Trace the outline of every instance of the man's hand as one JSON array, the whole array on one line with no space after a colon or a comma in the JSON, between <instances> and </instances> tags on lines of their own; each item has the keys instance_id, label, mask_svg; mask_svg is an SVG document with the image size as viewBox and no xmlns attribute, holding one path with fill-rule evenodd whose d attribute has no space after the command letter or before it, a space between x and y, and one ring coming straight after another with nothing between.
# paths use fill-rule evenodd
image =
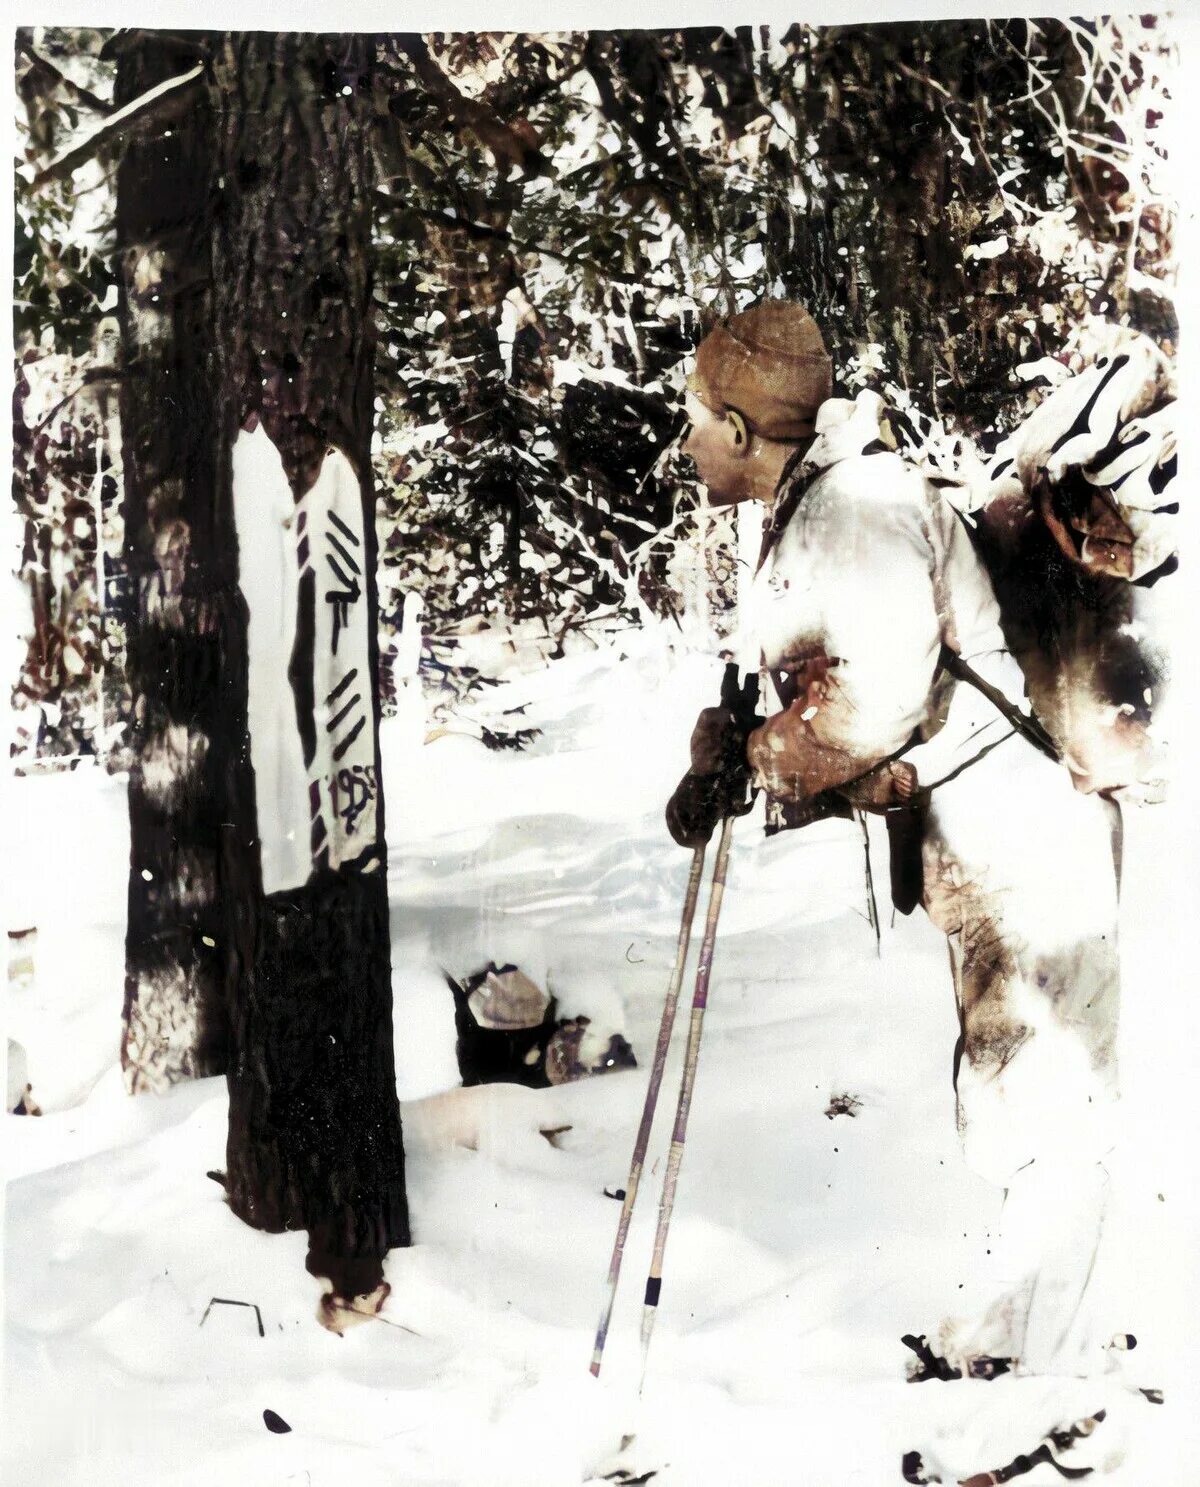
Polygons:
<instances>
[{"instance_id":1,"label":"man's hand","mask_svg":"<svg viewBox=\"0 0 1200 1487\"><path fill-rule=\"evenodd\" d=\"M690 773L684 775L668 803L666 810L666 823L671 837L678 845L691 849L703 846L709 841L718 823L731 812L724 794L719 788L720 776L701 776Z\"/></svg>"},{"instance_id":2,"label":"man's hand","mask_svg":"<svg viewBox=\"0 0 1200 1487\"><path fill-rule=\"evenodd\" d=\"M887 800L885 804L899 803L904 804L914 799L920 789L917 770L911 763L903 760L895 760L888 765L888 771L895 796L895 801Z\"/></svg>"},{"instance_id":3,"label":"man's hand","mask_svg":"<svg viewBox=\"0 0 1200 1487\"><path fill-rule=\"evenodd\" d=\"M746 731L743 724L731 709L722 706L704 709L698 716L690 741L691 773L703 777L715 775L732 768L749 767L745 763Z\"/></svg>"},{"instance_id":4,"label":"man's hand","mask_svg":"<svg viewBox=\"0 0 1200 1487\"><path fill-rule=\"evenodd\" d=\"M919 792L917 771L911 763L903 760L893 760L882 763L861 777L842 788L841 793L853 804L866 809L881 811L908 804L914 801Z\"/></svg>"},{"instance_id":5,"label":"man's hand","mask_svg":"<svg viewBox=\"0 0 1200 1487\"><path fill-rule=\"evenodd\" d=\"M728 666L722 690L722 705L705 709L699 714L690 739L691 766L669 801L666 812L667 828L676 843L693 849L707 843L720 820L749 810L751 769L746 752L746 737L761 720L754 712L758 681L752 676L739 685L736 667Z\"/></svg>"}]
</instances>

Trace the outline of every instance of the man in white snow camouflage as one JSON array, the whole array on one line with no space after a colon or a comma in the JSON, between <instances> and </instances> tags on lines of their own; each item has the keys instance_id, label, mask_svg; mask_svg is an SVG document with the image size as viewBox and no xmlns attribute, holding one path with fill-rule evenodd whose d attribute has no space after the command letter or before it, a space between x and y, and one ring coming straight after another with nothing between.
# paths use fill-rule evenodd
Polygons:
<instances>
[{"instance_id":1,"label":"man in white snow camouflage","mask_svg":"<svg viewBox=\"0 0 1200 1487\"><path fill-rule=\"evenodd\" d=\"M962 520L924 476L898 455L878 397L831 398L831 365L814 322L799 305L774 300L734 316L701 343L688 399L691 428L685 447L716 505L758 499L770 517L749 613L778 709L751 729L720 707L702 712L691 737L691 767L667 809L670 832L684 846L702 843L751 783L800 814L856 805L913 823L921 857L913 893L948 939L961 1030L953 1065L959 1127L968 1163L1007 1192L994 1278L961 1318L945 1320L935 1341L949 1368L979 1374L1001 1359L1026 1372L1088 1372L1101 1342L1084 1301L1103 1221L1113 1112L1118 991L1116 876L1112 851L1114 806L1074 789L1069 772L1040 748L1037 724L1028 716L1022 673L1006 648L995 593Z\"/></svg>"}]
</instances>

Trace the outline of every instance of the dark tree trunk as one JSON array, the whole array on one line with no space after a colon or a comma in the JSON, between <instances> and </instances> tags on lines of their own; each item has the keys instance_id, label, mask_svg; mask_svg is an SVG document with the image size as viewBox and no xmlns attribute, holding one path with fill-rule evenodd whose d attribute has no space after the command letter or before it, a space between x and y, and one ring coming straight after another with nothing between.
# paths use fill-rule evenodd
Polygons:
<instances>
[{"instance_id":1,"label":"dark tree trunk","mask_svg":"<svg viewBox=\"0 0 1200 1487\"><path fill-rule=\"evenodd\" d=\"M371 1291L382 1278L382 1256L409 1241L400 1119L395 1087L383 801L379 786L375 542L370 453L373 424L372 178L366 126L371 62L369 38L257 34L225 37L214 58L219 193L213 242L213 297L221 402L218 481L232 492L234 443L244 434L263 429L277 452L297 510L292 561L312 564L298 589L300 613L288 672L311 796L311 860L301 881L264 894L260 851L265 816L251 852L235 832L227 835L224 861L236 922L237 975L230 984L228 1195L235 1212L260 1229L308 1228L311 1270L330 1277L341 1296ZM315 537L314 491L332 456L354 473L360 534L330 537L340 557L309 550L306 530ZM338 702L332 712L321 679L320 606L338 611L331 647L338 651L340 625L362 637L365 676L350 671L328 691ZM359 697L362 715L331 753L325 776L319 763L345 698ZM337 767L347 738L366 728L367 764ZM366 801L374 808L374 829L352 840L352 811ZM335 603L333 572L351 580L348 600Z\"/></svg>"},{"instance_id":2,"label":"dark tree trunk","mask_svg":"<svg viewBox=\"0 0 1200 1487\"><path fill-rule=\"evenodd\" d=\"M127 666L132 698L130 802L131 844L122 1061L130 1091L164 1088L181 1079L222 1072L225 1058L225 935L219 893L219 830L227 812L230 737L225 720L243 682L235 551L227 515L217 505L216 389L213 384L209 245L214 134L212 110L202 93L172 130L132 139L118 169L116 227L121 277L120 308L126 364L120 399L124 469L125 560L129 581ZM122 105L196 65L194 51L143 33L120 50L115 102Z\"/></svg>"},{"instance_id":3,"label":"dark tree trunk","mask_svg":"<svg viewBox=\"0 0 1200 1487\"><path fill-rule=\"evenodd\" d=\"M371 56L369 39L259 34L207 37L208 85L182 125L129 146L118 178L124 324L131 376L123 397L128 555L138 594L128 650L135 711L125 1059L135 1088L225 1069L230 1091L227 1192L233 1212L260 1229L310 1231L309 1267L345 1298L377 1289L388 1249L409 1242L402 1139L394 1073L384 817L379 771L374 507L370 460L373 419L372 178L366 138ZM195 64L194 51L136 32L121 59L121 103Z\"/></svg>"}]
</instances>

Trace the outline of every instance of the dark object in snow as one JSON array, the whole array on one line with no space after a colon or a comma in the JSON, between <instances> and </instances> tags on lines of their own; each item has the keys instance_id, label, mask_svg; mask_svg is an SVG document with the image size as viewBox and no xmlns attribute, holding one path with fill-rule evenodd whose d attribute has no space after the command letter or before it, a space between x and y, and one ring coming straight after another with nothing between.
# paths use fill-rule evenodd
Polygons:
<instances>
[{"instance_id":1,"label":"dark object in snow","mask_svg":"<svg viewBox=\"0 0 1200 1487\"><path fill-rule=\"evenodd\" d=\"M612 1473L606 1474L604 1480L613 1482L622 1487L642 1487L657 1475L657 1471L653 1469L635 1476L625 1469L619 1469Z\"/></svg>"},{"instance_id":2,"label":"dark object in snow","mask_svg":"<svg viewBox=\"0 0 1200 1487\"><path fill-rule=\"evenodd\" d=\"M947 1360L935 1354L929 1346L925 1335L903 1334L900 1341L915 1354L918 1362L915 1368L911 1364L908 1376L908 1382L923 1382L933 1379L947 1381L961 1378L961 1371L951 1366Z\"/></svg>"},{"instance_id":3,"label":"dark object in snow","mask_svg":"<svg viewBox=\"0 0 1200 1487\"><path fill-rule=\"evenodd\" d=\"M470 977L465 984L469 1010L475 1022L482 1028L505 1032L517 1031L540 1026L552 1004L552 997L512 963L499 967L490 961L487 966Z\"/></svg>"},{"instance_id":4,"label":"dark object in snow","mask_svg":"<svg viewBox=\"0 0 1200 1487\"><path fill-rule=\"evenodd\" d=\"M921 1486L936 1481L940 1479L927 1477L924 1473L923 1461L919 1452L909 1451L903 1456L901 1466L902 1475L905 1482Z\"/></svg>"},{"instance_id":5,"label":"dark object in snow","mask_svg":"<svg viewBox=\"0 0 1200 1487\"><path fill-rule=\"evenodd\" d=\"M454 996L458 1067L465 1087L506 1081L530 1088L545 1088L593 1075L638 1066L629 1043L618 1032L601 1041L587 1016L557 1020L557 1000L539 988L515 966L489 964L460 983L446 973L446 980Z\"/></svg>"},{"instance_id":6,"label":"dark object in snow","mask_svg":"<svg viewBox=\"0 0 1200 1487\"><path fill-rule=\"evenodd\" d=\"M1140 1388L1139 1391L1150 1403L1160 1405L1164 1403L1164 1395L1162 1390L1151 1388Z\"/></svg>"},{"instance_id":7,"label":"dark object in snow","mask_svg":"<svg viewBox=\"0 0 1200 1487\"><path fill-rule=\"evenodd\" d=\"M327 1259L311 1249L306 1264L312 1275L328 1276L331 1269L336 1273L335 1287L322 1294L317 1311L317 1319L325 1329L343 1337L348 1329L370 1320L384 1320L379 1314L391 1293L391 1285L386 1280L372 1287L375 1272L366 1259L347 1263L341 1256L333 1257L335 1264L330 1267Z\"/></svg>"},{"instance_id":8,"label":"dark object in snow","mask_svg":"<svg viewBox=\"0 0 1200 1487\"><path fill-rule=\"evenodd\" d=\"M1109 1344L1109 1348L1116 1351L1131 1351L1137 1348L1137 1337L1130 1333L1119 1333L1114 1335Z\"/></svg>"},{"instance_id":9,"label":"dark object in snow","mask_svg":"<svg viewBox=\"0 0 1200 1487\"><path fill-rule=\"evenodd\" d=\"M504 993L519 991L517 967L509 964L498 968L491 963L461 984L445 975L454 998L458 1064L464 1087L507 1081L531 1088L545 1088L549 1083L545 1070L546 1049L555 1027L556 1002L553 997L543 999L541 1020L521 1022L518 1009L507 1005Z\"/></svg>"},{"instance_id":10,"label":"dark object in snow","mask_svg":"<svg viewBox=\"0 0 1200 1487\"><path fill-rule=\"evenodd\" d=\"M601 1048L590 1033L591 1019L585 1016L560 1021L549 1042L546 1053L546 1073L549 1084L557 1085L595 1074L636 1067L636 1060L628 1042L618 1033L611 1034L605 1045Z\"/></svg>"},{"instance_id":11,"label":"dark object in snow","mask_svg":"<svg viewBox=\"0 0 1200 1487\"><path fill-rule=\"evenodd\" d=\"M902 1343L917 1355L918 1363L908 1373L908 1382L925 1382L931 1380L950 1381L962 1378L961 1370L950 1365L946 1359L935 1354L929 1345L924 1334L918 1335L906 1334L901 1337ZM967 1377L974 1379L988 1381L1009 1372L1014 1364L1012 1359L985 1356L970 1360Z\"/></svg>"},{"instance_id":12,"label":"dark object in snow","mask_svg":"<svg viewBox=\"0 0 1200 1487\"><path fill-rule=\"evenodd\" d=\"M623 1202L626 1197L626 1188L619 1188L615 1190L609 1190L606 1186L603 1190L605 1196Z\"/></svg>"},{"instance_id":13,"label":"dark object in snow","mask_svg":"<svg viewBox=\"0 0 1200 1487\"><path fill-rule=\"evenodd\" d=\"M997 1487L1033 1471L1039 1465L1050 1465L1063 1479L1076 1480L1091 1476L1094 1468L1064 1466L1053 1453L1070 1450L1076 1442L1089 1436L1106 1417L1103 1409L1070 1426L1051 1430L1047 1438L1030 1454L1019 1454L1006 1466L977 1473L958 1480L958 1487ZM927 1475L920 1452L910 1451L902 1459L901 1469L905 1482L922 1485L939 1483L944 1479L934 1474Z\"/></svg>"},{"instance_id":14,"label":"dark object in snow","mask_svg":"<svg viewBox=\"0 0 1200 1487\"><path fill-rule=\"evenodd\" d=\"M206 1172L206 1176L215 1182L223 1188L227 1188L227 1176L225 1172L215 1169Z\"/></svg>"},{"instance_id":15,"label":"dark object in snow","mask_svg":"<svg viewBox=\"0 0 1200 1487\"><path fill-rule=\"evenodd\" d=\"M557 1149L561 1149L561 1143L558 1138L563 1134L571 1130L572 1126L568 1124L560 1126L545 1128L539 1128L539 1133L547 1140L548 1144Z\"/></svg>"},{"instance_id":16,"label":"dark object in snow","mask_svg":"<svg viewBox=\"0 0 1200 1487\"><path fill-rule=\"evenodd\" d=\"M41 1108L34 1099L32 1095L32 1088L31 1084L26 1084L20 1098L10 1113L17 1116L40 1117L43 1113Z\"/></svg>"},{"instance_id":17,"label":"dark object in snow","mask_svg":"<svg viewBox=\"0 0 1200 1487\"><path fill-rule=\"evenodd\" d=\"M221 1305L245 1307L253 1309L257 1319L258 1330L260 1338L265 1337L265 1333L260 1308L256 1303L252 1303L213 1296L210 1300L198 1326L202 1327L214 1305Z\"/></svg>"},{"instance_id":18,"label":"dark object in snow","mask_svg":"<svg viewBox=\"0 0 1200 1487\"><path fill-rule=\"evenodd\" d=\"M292 1427L271 1409L263 1409L263 1421L269 1431L276 1434L291 1433Z\"/></svg>"},{"instance_id":19,"label":"dark object in snow","mask_svg":"<svg viewBox=\"0 0 1200 1487\"><path fill-rule=\"evenodd\" d=\"M858 1110L862 1108L862 1101L847 1093L832 1096L824 1113L828 1119L832 1119L839 1115L845 1115L855 1119Z\"/></svg>"},{"instance_id":20,"label":"dark object in snow","mask_svg":"<svg viewBox=\"0 0 1200 1487\"><path fill-rule=\"evenodd\" d=\"M541 736L542 730L538 728L522 728L509 732L497 732L481 725L480 739L488 749L495 751L511 750L516 751L523 751L529 743Z\"/></svg>"}]
</instances>

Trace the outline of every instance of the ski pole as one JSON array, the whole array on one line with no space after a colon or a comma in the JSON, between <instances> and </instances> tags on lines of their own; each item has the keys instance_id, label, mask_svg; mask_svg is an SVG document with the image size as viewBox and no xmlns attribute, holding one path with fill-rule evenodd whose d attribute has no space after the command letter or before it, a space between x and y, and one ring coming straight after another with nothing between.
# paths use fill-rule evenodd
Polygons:
<instances>
[{"instance_id":1,"label":"ski pole","mask_svg":"<svg viewBox=\"0 0 1200 1487\"><path fill-rule=\"evenodd\" d=\"M703 869L706 845L702 844L694 849L681 918L676 957L663 1009L649 1082L638 1129L607 1280L606 1295L596 1335L590 1369L598 1377L615 1300L624 1250L650 1137L675 1020L677 1005L687 958Z\"/></svg>"},{"instance_id":2,"label":"ski pole","mask_svg":"<svg viewBox=\"0 0 1200 1487\"><path fill-rule=\"evenodd\" d=\"M646 1287L641 1331L642 1367L639 1395L644 1384L649 1347L661 1291L664 1257L682 1159L708 993L716 935L726 879L733 824L733 816L723 819L712 883L692 1005L683 1074L660 1206L652 1259Z\"/></svg>"}]
</instances>

